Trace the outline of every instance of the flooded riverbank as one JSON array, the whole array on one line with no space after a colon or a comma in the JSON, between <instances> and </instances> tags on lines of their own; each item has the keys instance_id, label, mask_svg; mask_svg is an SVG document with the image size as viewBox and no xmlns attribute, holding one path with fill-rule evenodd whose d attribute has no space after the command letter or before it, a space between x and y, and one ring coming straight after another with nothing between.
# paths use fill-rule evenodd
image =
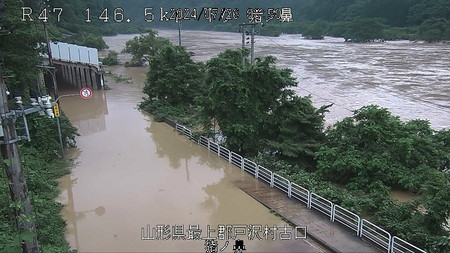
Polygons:
<instances>
[{"instance_id":1,"label":"flooded riverbank","mask_svg":"<svg viewBox=\"0 0 450 253\"><path fill-rule=\"evenodd\" d=\"M207 228L214 229L210 236L217 236L219 225L231 225L239 228L239 239L243 239L248 252L317 252L322 250L308 240L300 239L282 240L277 235L276 240L248 240L247 233L242 234L242 227L252 225L284 228L285 222L239 189L235 184L251 184L256 181L253 177L226 162L177 133L169 126L163 123L154 122L152 117L136 109L143 95L141 89L145 74L145 68L124 68L119 66L109 69L115 73L133 77L132 84L116 83L108 77L107 84L112 90L96 91L90 100L83 100L78 97L65 97L61 99L61 106L72 122L79 130L81 136L77 138L78 148L66 153L77 162L71 174L60 179L61 194L59 201L65 205L63 216L67 222L67 239L72 247L80 252L205 252L205 240L148 240L147 224L157 235L156 227L167 226L171 234L182 226L184 234L188 237L188 229L201 228L201 238L207 237ZM234 239L230 239L227 246L226 240L218 240L219 248L224 248L224 252L233 252ZM115 42L107 41L111 48L118 51L125 44L119 40ZM77 91L61 91L63 95Z\"/></svg>"},{"instance_id":2,"label":"flooded riverbank","mask_svg":"<svg viewBox=\"0 0 450 253\"><path fill-rule=\"evenodd\" d=\"M428 119L434 129L450 128L450 66L448 56L450 52L450 44L433 44L415 43L408 41L396 41L381 43L369 43L365 44L353 43L345 43L343 39L327 37L323 40L307 40L298 35L283 35L279 37L270 37L256 36L255 53L257 57L272 55L277 57L277 66L293 69L293 76L297 78L298 86L293 88L301 96L311 95L314 104L318 107L324 104L334 104L330 109L330 113L326 114L327 126L352 114L352 111L366 105L373 104L388 108L393 114L399 116L404 120L418 119ZM226 49L235 49L241 47L241 34L235 33L200 31L182 31L182 43L188 50L195 53L194 59L204 61ZM159 36L167 38L174 44L178 44L178 31L160 30ZM135 35L119 35L130 40Z\"/></svg>"},{"instance_id":3,"label":"flooded riverbank","mask_svg":"<svg viewBox=\"0 0 450 253\"><path fill-rule=\"evenodd\" d=\"M67 238L73 248L86 252L204 252L204 240L145 240L153 228L169 228L171 232L182 225L187 236L189 227L202 229L202 238L210 225L217 235L219 225L231 225L244 226L255 225L285 227L285 222L236 187L240 184L253 184L255 179L176 133L166 124L154 122L150 116L135 109L143 95L141 91L148 67L130 68L115 66L106 70L133 80L129 83L117 83L108 77L106 83L112 90L96 91L90 100L83 100L78 97L65 97L61 99L61 106L82 135L77 140L79 146L68 153L76 162L71 175L61 179L61 203L66 205L63 215L67 222ZM350 111L374 102L387 108L404 119L427 118L435 129L449 128L450 73L444 56L450 52L449 45L417 45L406 42L393 42L381 44L347 44L330 37L323 41L308 41L299 39L296 35L285 35L279 38L269 38L257 37L257 56L272 54L278 56L278 66L293 68L299 84L295 89L299 95L311 95L316 106L331 102L335 104L326 118L328 125L350 115ZM183 35L183 42L187 49L194 52L196 60L206 60L227 48L240 48L240 34L213 32L185 31ZM307 240L283 240L244 241L248 252L315 252L322 250ZM111 50L120 52L127 40L132 39L135 35L121 35L104 38ZM160 31L159 35L176 42L177 31ZM129 55L120 54L121 63L129 59ZM224 252L232 252L232 239ZM225 247L225 240L219 240L219 247ZM61 93L72 93L78 91L61 91Z\"/></svg>"}]
</instances>

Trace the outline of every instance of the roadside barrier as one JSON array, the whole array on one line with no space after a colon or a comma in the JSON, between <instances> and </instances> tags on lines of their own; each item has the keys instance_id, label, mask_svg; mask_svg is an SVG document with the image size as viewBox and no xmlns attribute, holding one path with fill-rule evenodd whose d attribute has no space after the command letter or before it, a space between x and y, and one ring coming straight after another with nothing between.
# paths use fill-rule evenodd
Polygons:
<instances>
[{"instance_id":1,"label":"roadside barrier","mask_svg":"<svg viewBox=\"0 0 450 253\"><path fill-rule=\"evenodd\" d=\"M406 241L395 236L391 236L390 233L367 220L338 205L327 199L295 183L291 182L287 179L259 165L254 162L235 153L203 136L194 141L199 145L218 155L220 157L252 175L256 178L268 184L273 188L277 188L286 193L289 198L293 198L305 204L307 208L316 210L329 218L331 222L336 222L343 225L354 232L356 236L366 239L388 253L425 253L425 251ZM176 124L175 129L193 141L192 131L184 126Z\"/></svg>"}]
</instances>

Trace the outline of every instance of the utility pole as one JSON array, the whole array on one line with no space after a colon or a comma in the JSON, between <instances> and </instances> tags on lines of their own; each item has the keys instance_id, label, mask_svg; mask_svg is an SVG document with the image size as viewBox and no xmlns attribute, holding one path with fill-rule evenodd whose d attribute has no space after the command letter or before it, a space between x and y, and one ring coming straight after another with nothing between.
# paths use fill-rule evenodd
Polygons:
<instances>
[{"instance_id":1,"label":"utility pole","mask_svg":"<svg viewBox=\"0 0 450 253\"><path fill-rule=\"evenodd\" d=\"M244 53L245 45L245 24L244 24L240 25L240 26L242 34L242 65L244 68L245 64L245 57Z\"/></svg>"},{"instance_id":2,"label":"utility pole","mask_svg":"<svg viewBox=\"0 0 450 253\"><path fill-rule=\"evenodd\" d=\"M32 209L29 196L28 195L26 181L24 174L22 163L17 143L19 139L16 134L14 114L13 116L9 110L6 90L6 86L3 79L3 71L0 63L0 112L3 135L3 139L1 147L1 152L7 176L11 182L9 186L10 190L11 198L14 204L14 211L16 219L16 224L18 229L18 233L24 235L23 233L27 232L32 235L31 238L26 238L21 242L23 252L32 253L39 252L39 249L35 225L32 219ZM3 0L0 0L0 36L9 35L11 31L3 32L3 16L6 7Z\"/></svg>"},{"instance_id":3,"label":"utility pole","mask_svg":"<svg viewBox=\"0 0 450 253\"><path fill-rule=\"evenodd\" d=\"M47 22L43 21L44 28L48 53L49 65L51 69L51 73L52 81L54 92L55 99L59 97L59 95L56 80L56 72L55 74L56 68L54 68L52 55L50 43L47 26ZM56 123L58 132L60 148L61 157L64 157L64 149L63 145L62 136L60 125L59 117L56 117ZM58 104L58 108L62 108L60 106L59 100L55 102Z\"/></svg>"},{"instance_id":4,"label":"utility pole","mask_svg":"<svg viewBox=\"0 0 450 253\"><path fill-rule=\"evenodd\" d=\"M254 41L255 27L256 23L250 23L248 24L244 23L239 25L242 33L242 47L243 51L245 48L245 38L246 28L247 26L251 26L251 32L250 30L251 39L250 44L251 42L251 52L250 61L252 65L254 64L254 60L255 56L254 49L255 39ZM243 66L245 62L244 54L243 55Z\"/></svg>"},{"instance_id":5,"label":"utility pole","mask_svg":"<svg viewBox=\"0 0 450 253\"><path fill-rule=\"evenodd\" d=\"M16 133L14 119L14 115L11 114L9 109L5 83L4 84L2 69L0 69L0 111L3 134L3 145L1 145L1 149L2 157L6 166L6 173L11 182L9 186L12 200L14 202L16 221L19 235L25 232L32 232L32 238L23 240L22 243L22 251L29 253L39 252L36 229L34 223L30 217L32 217L32 209L27 190L26 181L17 143L19 140Z\"/></svg>"},{"instance_id":6,"label":"utility pole","mask_svg":"<svg viewBox=\"0 0 450 253\"><path fill-rule=\"evenodd\" d=\"M252 23L251 26L251 63L253 66L254 62L254 45L255 41L254 38L255 28L254 30L255 26L255 23Z\"/></svg>"},{"instance_id":7,"label":"utility pole","mask_svg":"<svg viewBox=\"0 0 450 253\"><path fill-rule=\"evenodd\" d=\"M181 42L181 20L179 20L177 21L178 25L178 40L179 42L178 44L181 48L182 43Z\"/></svg>"}]
</instances>

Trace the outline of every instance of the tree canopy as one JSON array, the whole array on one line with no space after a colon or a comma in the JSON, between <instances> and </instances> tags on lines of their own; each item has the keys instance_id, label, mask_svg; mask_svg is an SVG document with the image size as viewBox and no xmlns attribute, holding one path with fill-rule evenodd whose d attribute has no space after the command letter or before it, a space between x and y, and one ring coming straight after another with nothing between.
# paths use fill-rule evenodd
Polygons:
<instances>
[{"instance_id":1,"label":"tree canopy","mask_svg":"<svg viewBox=\"0 0 450 253\"><path fill-rule=\"evenodd\" d=\"M144 88L144 92L148 95L150 100L157 100L166 102L170 104L181 104L188 105L193 103L196 94L203 80L203 64L194 62L191 58L192 53L187 51L182 47L170 45L169 44L162 47L159 52L154 55L150 60L150 70L147 74L146 86Z\"/></svg>"},{"instance_id":2,"label":"tree canopy","mask_svg":"<svg viewBox=\"0 0 450 253\"><path fill-rule=\"evenodd\" d=\"M442 163L447 157L442 152L444 143L436 141L435 132L431 129L428 121L420 120L415 120L404 123L397 117L393 116L385 109L374 106L366 106L354 112L353 116L336 123L332 129L327 132L328 142L316 154L318 161L318 170L325 177L333 181L346 184L350 187L355 187L359 189L363 189L378 182L390 187L400 187L407 190L419 191L421 183L425 181L429 175L425 172L437 170L442 167Z\"/></svg>"},{"instance_id":3,"label":"tree canopy","mask_svg":"<svg viewBox=\"0 0 450 253\"><path fill-rule=\"evenodd\" d=\"M132 54L133 57L131 62L126 65L132 66L141 66L144 60L148 61L165 46L169 44L169 40L161 37L157 37L157 31L152 29L148 29L148 34L134 37L133 39L126 42L125 50L124 48L123 52Z\"/></svg>"},{"instance_id":4,"label":"tree canopy","mask_svg":"<svg viewBox=\"0 0 450 253\"><path fill-rule=\"evenodd\" d=\"M257 59L254 65L250 65L247 63L242 67L242 52L238 50L227 50L207 62L206 66L207 68L205 86L207 93L201 104L204 117L217 122L221 131L226 137L227 146L240 152L247 152L254 153L256 149L265 138L267 127L273 113L279 105L280 101L293 94L292 91L285 88L295 85L295 81L291 74L291 69L279 69L274 66L275 58L270 56L261 59Z\"/></svg>"}]
</instances>

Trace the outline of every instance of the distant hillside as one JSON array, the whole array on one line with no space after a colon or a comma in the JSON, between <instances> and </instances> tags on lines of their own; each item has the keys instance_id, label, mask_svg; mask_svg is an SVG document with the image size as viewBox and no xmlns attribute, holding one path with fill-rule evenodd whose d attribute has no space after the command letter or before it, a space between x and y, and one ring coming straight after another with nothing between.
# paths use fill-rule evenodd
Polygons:
<instances>
[{"instance_id":1,"label":"distant hillside","mask_svg":"<svg viewBox=\"0 0 450 253\"><path fill-rule=\"evenodd\" d=\"M318 24L321 28L321 34L345 37L351 25L358 27L364 23L379 26L379 30L374 29L374 35L380 39L422 39L431 41L450 40L450 0L444 0L281 0L277 1L263 0L249 0L245 1L239 0L224 1L214 0L137 0L133 1L125 0L110 0L112 7L122 7L127 15L134 20L130 23L138 26L176 28L177 24L173 22L163 22L156 20L147 24L144 19L144 7L153 7L156 18L160 17L160 6L165 10L181 8L195 8L210 7L239 9L240 18L226 23L215 21L209 23L202 18L198 21L183 21L182 26L186 29L219 30L237 31L238 23L247 22L246 13L248 8L262 8L267 16L267 8L291 7L294 22L284 23L273 20L260 29L262 34L273 35L284 33L301 33Z\"/></svg>"},{"instance_id":2,"label":"distant hillside","mask_svg":"<svg viewBox=\"0 0 450 253\"><path fill-rule=\"evenodd\" d=\"M267 19L269 9L291 8L293 22L281 22L277 20L266 21L264 26L257 26L259 34L276 36L282 33L296 33L309 34L311 38L319 38L323 35L340 36L350 40L420 39L431 41L450 40L450 0L281 0L277 1L269 0L233 0L229 1L215 0L72 0L50 0L45 2L52 7L59 7L63 9L60 21L56 22L54 18L50 20L51 26L60 28L52 31L52 35L61 38L76 34L78 35L95 34L110 35L118 33L132 33L141 32L148 28L170 28L175 29L179 26L174 20L166 21L161 21L161 9L168 12L167 19L171 16L170 8L181 9L183 17L189 14L189 20L182 20L182 29L235 31L239 29L238 23L249 22L246 14L249 8L261 8L264 12L264 19ZM218 8L216 20L209 22L205 20L205 13L200 10L207 7ZM36 6L39 1L33 0L25 0L25 6ZM222 12L222 8L229 8L232 12ZM223 21L228 17L232 17L228 23ZM21 9L17 9L17 15L21 15ZM50 13L49 17L55 17L56 13ZM235 15L235 10L239 10L239 16ZM184 12L185 8L189 8L189 12ZM196 8L197 13L191 13ZM200 20L193 20L194 16Z\"/></svg>"}]
</instances>

